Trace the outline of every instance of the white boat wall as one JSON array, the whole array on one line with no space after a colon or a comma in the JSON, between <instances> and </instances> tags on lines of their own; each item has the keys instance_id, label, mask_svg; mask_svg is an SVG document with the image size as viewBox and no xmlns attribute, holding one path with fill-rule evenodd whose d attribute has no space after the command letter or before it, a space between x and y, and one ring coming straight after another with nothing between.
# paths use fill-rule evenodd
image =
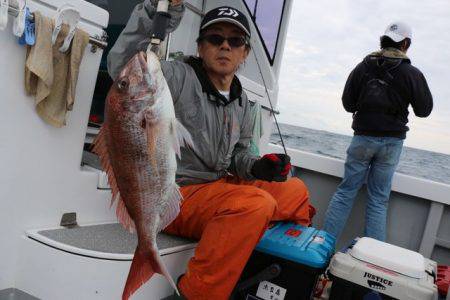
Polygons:
<instances>
[{"instance_id":1,"label":"white boat wall","mask_svg":"<svg viewBox=\"0 0 450 300\"><path fill-rule=\"evenodd\" d=\"M101 66L102 50L91 51L92 45L88 45L81 64L74 108L68 115L66 127L55 128L43 122L35 111L34 99L26 95L24 87L24 69L26 49L18 44L12 33L12 16L7 28L0 33L0 86L3 107L0 111L0 127L2 131L0 142L0 165L3 171L0 175L0 299L116 299L120 298L131 261L136 241L134 236L125 232L116 223L114 208L110 208L110 192L103 172L82 162L84 143L95 135L96 129L87 126L98 75L99 81L106 72ZM417 251L443 264L450 264L450 186L395 174L388 225L388 242ZM280 1L282 18L272 26L279 26L277 44L272 48L265 46L256 27L252 24L252 51L245 65L240 72L240 77L251 101L258 102L263 106L264 134L260 144L264 152L282 152L281 148L268 143L273 120L270 107L277 104L278 78L291 7L293 0ZM310 189L311 200L318 210L314 225L320 228L329 199L336 188L343 173L343 161L333 159L288 148L295 167L295 174L304 180ZM111 14L95 5L82 0L28 0L31 11L38 10L52 18L57 8L68 2L76 7L82 16L79 26L92 36L102 36L103 31L116 25L124 25L133 6L141 1L107 0ZM221 5L230 5L249 13L243 1L187 0L188 8L181 25L169 38L168 53L182 52L186 55L195 54L195 42L202 12ZM163 258L174 278L183 273L188 260L193 254L195 242L161 235L158 241ZM168 283L162 276L156 275L137 292L133 299L161 299L173 293ZM361 192L339 246L362 233L364 218L363 200L365 193ZM76 212L78 227L69 228L59 226L63 214Z\"/></svg>"}]
</instances>

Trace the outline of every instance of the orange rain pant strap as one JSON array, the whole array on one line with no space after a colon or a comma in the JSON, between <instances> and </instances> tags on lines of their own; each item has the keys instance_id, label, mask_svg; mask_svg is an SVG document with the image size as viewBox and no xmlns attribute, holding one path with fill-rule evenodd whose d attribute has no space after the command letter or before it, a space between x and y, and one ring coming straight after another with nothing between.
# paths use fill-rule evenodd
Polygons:
<instances>
[{"instance_id":1,"label":"orange rain pant strap","mask_svg":"<svg viewBox=\"0 0 450 300\"><path fill-rule=\"evenodd\" d=\"M211 299L224 300L228 299L249 257L271 220L292 220L304 224L309 224L310 209L307 189L303 182L295 177L283 183L271 183L259 181L247 182L234 179L224 179L210 183L182 187L181 192L184 198L179 216L164 230L169 233L196 239L200 239L193 258L189 261L187 271L178 284L183 295L189 300L196 300Z\"/></svg>"}]
</instances>

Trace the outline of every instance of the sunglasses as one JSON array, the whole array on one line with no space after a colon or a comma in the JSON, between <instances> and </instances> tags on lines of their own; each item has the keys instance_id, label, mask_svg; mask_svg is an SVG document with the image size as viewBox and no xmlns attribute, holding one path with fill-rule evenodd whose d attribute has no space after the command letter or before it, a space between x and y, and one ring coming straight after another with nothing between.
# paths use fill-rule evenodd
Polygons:
<instances>
[{"instance_id":1,"label":"sunglasses","mask_svg":"<svg viewBox=\"0 0 450 300\"><path fill-rule=\"evenodd\" d=\"M209 34L211 35L206 35L198 37L198 41L200 41L204 40L211 44L215 46L220 46L225 42L223 41L227 41L231 48L238 48L248 44L248 40L244 37L241 36L237 37L229 37L227 38L221 35L217 34Z\"/></svg>"}]
</instances>

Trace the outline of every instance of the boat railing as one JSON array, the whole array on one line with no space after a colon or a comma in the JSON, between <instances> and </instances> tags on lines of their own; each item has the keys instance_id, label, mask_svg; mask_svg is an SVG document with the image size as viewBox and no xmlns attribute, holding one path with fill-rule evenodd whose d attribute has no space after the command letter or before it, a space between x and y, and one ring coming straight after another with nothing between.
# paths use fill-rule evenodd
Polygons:
<instances>
[{"instance_id":1,"label":"boat railing","mask_svg":"<svg viewBox=\"0 0 450 300\"><path fill-rule=\"evenodd\" d=\"M431 257L432 253L436 246L448 249L450 249L450 240L446 240L437 236L443 220L445 208L450 206L450 185L404 174L396 172L393 179L392 186L392 191L410 196L421 198L429 201L429 210L419 249L419 252L426 257ZM304 151L288 148L287 151L291 158L291 162L293 166L336 177L342 178L344 173L344 160L338 159ZM269 144L266 149L267 154L275 152L283 153L283 147L273 144Z\"/></svg>"}]
</instances>

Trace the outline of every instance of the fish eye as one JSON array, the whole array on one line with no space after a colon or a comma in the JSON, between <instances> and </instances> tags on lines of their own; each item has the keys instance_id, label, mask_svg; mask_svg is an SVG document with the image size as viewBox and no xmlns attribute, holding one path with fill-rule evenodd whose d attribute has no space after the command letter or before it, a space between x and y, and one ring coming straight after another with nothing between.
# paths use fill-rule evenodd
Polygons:
<instances>
[{"instance_id":1,"label":"fish eye","mask_svg":"<svg viewBox=\"0 0 450 300\"><path fill-rule=\"evenodd\" d=\"M121 90L127 89L129 84L129 81L128 80L124 78L125 79L120 79L117 84L118 88Z\"/></svg>"}]
</instances>

